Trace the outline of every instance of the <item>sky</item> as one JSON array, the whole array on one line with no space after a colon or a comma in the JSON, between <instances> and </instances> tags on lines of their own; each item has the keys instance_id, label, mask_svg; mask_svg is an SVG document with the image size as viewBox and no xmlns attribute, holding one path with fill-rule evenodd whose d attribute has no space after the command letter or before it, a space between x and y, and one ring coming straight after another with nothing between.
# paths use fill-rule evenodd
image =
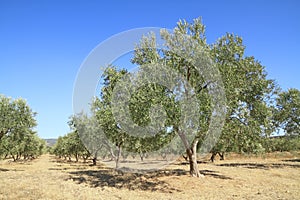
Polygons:
<instances>
[{"instance_id":1,"label":"sky","mask_svg":"<svg viewBox=\"0 0 300 200\"><path fill-rule=\"evenodd\" d=\"M279 85L285 90L289 88L300 88L300 68L299 64L300 52L299 48L300 40L300 1L259 0L197 1L186 0L170 1L145 1L137 0L119 1L115 0L107 1L35 0L20 1L10 0L0 0L0 94L14 98L22 97L26 99L31 108L38 113L36 118L38 123L37 130L40 137L45 138L55 138L70 131L67 123L73 112L72 107L72 99L74 83L78 72L83 61L96 46L111 36L130 29L146 27L159 27L173 29L179 19L185 19L189 22L196 18L201 16L206 28L207 43L212 43L227 32L241 36L246 47L246 55L253 56L265 66L268 73L268 78L275 79Z\"/></svg>"}]
</instances>

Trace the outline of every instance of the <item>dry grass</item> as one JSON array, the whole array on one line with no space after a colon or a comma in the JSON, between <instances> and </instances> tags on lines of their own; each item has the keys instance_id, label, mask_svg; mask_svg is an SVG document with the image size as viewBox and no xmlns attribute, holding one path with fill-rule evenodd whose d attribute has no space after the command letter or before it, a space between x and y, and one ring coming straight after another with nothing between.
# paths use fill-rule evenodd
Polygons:
<instances>
[{"instance_id":1,"label":"dry grass","mask_svg":"<svg viewBox=\"0 0 300 200\"><path fill-rule=\"evenodd\" d=\"M199 164L201 171L206 176L202 179L192 178L187 174L188 166L184 162L180 162L171 166L167 169L156 172L145 174L130 174L132 173L119 174L112 170L100 165L96 166L90 166L85 163L73 163L57 160L54 156L44 155L38 159L28 162L16 163L5 161L0 161L0 199L135 199L214 199L299 199L300 195L300 160L299 154L278 153L259 157L248 157L237 155L231 155L224 161L218 161L214 163L203 163Z\"/></svg>"}]
</instances>

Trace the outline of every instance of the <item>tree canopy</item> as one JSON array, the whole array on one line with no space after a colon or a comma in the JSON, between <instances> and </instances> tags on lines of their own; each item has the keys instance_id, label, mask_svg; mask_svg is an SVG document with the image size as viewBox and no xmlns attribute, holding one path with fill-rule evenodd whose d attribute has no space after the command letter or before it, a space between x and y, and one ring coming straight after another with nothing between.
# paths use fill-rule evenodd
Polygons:
<instances>
[{"instance_id":1,"label":"tree canopy","mask_svg":"<svg viewBox=\"0 0 300 200\"><path fill-rule=\"evenodd\" d=\"M276 100L276 106L274 115L275 121L276 121L278 126L284 130L288 135L300 135L300 92L298 89L292 88L287 91L281 92L278 96Z\"/></svg>"},{"instance_id":2,"label":"tree canopy","mask_svg":"<svg viewBox=\"0 0 300 200\"><path fill-rule=\"evenodd\" d=\"M10 156L15 160L17 160L24 156L24 158L32 158L42 154L44 150L45 146L45 141L39 138L34 128L37 124L35 119L36 113L31 110L24 99L19 98L14 100L10 98L0 95L0 116L1 114L0 123L0 155L4 155L5 157Z\"/></svg>"},{"instance_id":3,"label":"tree canopy","mask_svg":"<svg viewBox=\"0 0 300 200\"><path fill-rule=\"evenodd\" d=\"M116 168L119 168L119 158L128 154L139 154L142 159L155 151L155 155L176 154L185 152L190 165L190 174L197 177L201 176L197 164L197 152L201 154L210 152L214 155L219 152L258 153L271 150L278 142L269 139L279 126L291 135L299 135L299 89L290 89L286 92L281 92L275 80L269 79L265 68L254 56L246 56L242 37L229 33L219 38L216 42L209 44L206 39L205 27L199 17L191 23L181 19L171 33L163 28L159 34L163 42L163 46L157 46L157 39L154 34L150 33L142 38L140 43L136 45L131 62L139 66L139 71L131 73L125 68L109 65L101 77L103 82L100 94L91 102L91 116L81 113L74 116L72 120L73 130L78 133L90 154L94 157L109 155L116 163Z\"/></svg>"}]
</instances>

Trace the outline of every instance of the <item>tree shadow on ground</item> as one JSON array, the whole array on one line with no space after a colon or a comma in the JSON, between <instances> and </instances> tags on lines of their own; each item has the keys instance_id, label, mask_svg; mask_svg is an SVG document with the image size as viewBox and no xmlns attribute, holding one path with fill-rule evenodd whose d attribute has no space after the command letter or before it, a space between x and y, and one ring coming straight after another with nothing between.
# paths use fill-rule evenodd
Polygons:
<instances>
[{"instance_id":1,"label":"tree shadow on ground","mask_svg":"<svg viewBox=\"0 0 300 200\"><path fill-rule=\"evenodd\" d=\"M165 181L159 179L163 177L178 176L182 176L189 175L188 171L180 169L166 170L160 170L153 172L142 173L122 172L111 169L98 167L100 168L93 170L84 170L68 172L70 175L67 180L72 180L79 184L85 183L93 187L113 187L119 189L139 190L148 191L157 191L165 193L181 192L181 190L173 187ZM200 173L206 176L221 179L233 179L223 175L217 174L220 172L208 170L201 170Z\"/></svg>"},{"instance_id":2,"label":"tree shadow on ground","mask_svg":"<svg viewBox=\"0 0 300 200\"><path fill-rule=\"evenodd\" d=\"M12 169L0 168L0 172L14 171L24 171L26 170L18 169Z\"/></svg>"},{"instance_id":3,"label":"tree shadow on ground","mask_svg":"<svg viewBox=\"0 0 300 200\"><path fill-rule=\"evenodd\" d=\"M287 162L300 162L300 159L290 159L286 160L282 160L282 161Z\"/></svg>"},{"instance_id":4,"label":"tree shadow on ground","mask_svg":"<svg viewBox=\"0 0 300 200\"><path fill-rule=\"evenodd\" d=\"M70 164L74 164L79 165L77 164L82 164L86 165L92 163L92 161L88 160L85 161L87 162L73 160L65 159L53 158L49 161L56 163L61 163Z\"/></svg>"},{"instance_id":5,"label":"tree shadow on ground","mask_svg":"<svg viewBox=\"0 0 300 200\"><path fill-rule=\"evenodd\" d=\"M157 191L165 193L181 192L181 190L177 188L173 187L165 181L160 178L164 177L189 176L189 172L185 170L181 169L164 170L150 171L144 171L140 170L139 172L130 171L129 169L122 168L122 170L117 170L105 167L104 165L93 166L94 169L80 167L85 165L87 167L87 163L81 163L69 162L66 160L55 159L55 158L50 161L58 163L57 167L49 168L49 170L72 170L70 171L66 171L70 176L65 180L72 180L79 184L87 184L92 187L113 187L119 189L139 190L148 191ZM221 179L233 179L231 178L220 174L216 171L206 170L200 170L200 173L208 177L216 178ZM186 165L190 163L183 162L175 165ZM63 164L68 164L74 167L68 167ZM200 161L197 163L208 163L206 162ZM74 166L79 165L76 167Z\"/></svg>"},{"instance_id":6,"label":"tree shadow on ground","mask_svg":"<svg viewBox=\"0 0 300 200\"><path fill-rule=\"evenodd\" d=\"M242 167L250 169L262 169L266 170L274 168L283 168L287 167L296 168L300 168L300 165L291 164L281 163L268 163L264 164L258 163L225 163L223 164L216 164L216 166L231 167Z\"/></svg>"},{"instance_id":7,"label":"tree shadow on ground","mask_svg":"<svg viewBox=\"0 0 300 200\"><path fill-rule=\"evenodd\" d=\"M206 176L220 179L231 179L233 178L223 175L217 173L219 173L218 171L206 170L200 170L200 173Z\"/></svg>"},{"instance_id":8,"label":"tree shadow on ground","mask_svg":"<svg viewBox=\"0 0 300 200\"><path fill-rule=\"evenodd\" d=\"M188 161L185 161L181 162L175 163L175 165L189 165L189 162ZM211 162L205 161L203 161L197 160L197 163L200 164L207 164Z\"/></svg>"},{"instance_id":9,"label":"tree shadow on ground","mask_svg":"<svg viewBox=\"0 0 300 200\"><path fill-rule=\"evenodd\" d=\"M117 171L113 169L100 169L102 168L94 170L87 170L75 171L69 172L70 176L67 180L72 180L79 184L84 183L88 184L93 187L113 187L119 189L139 190L148 191L157 191L167 193L180 192L180 190L171 186L166 182L158 178L162 177L171 176L176 176L187 175L187 172L183 170L170 170L154 172L149 172L146 174L137 173L123 172Z\"/></svg>"},{"instance_id":10,"label":"tree shadow on ground","mask_svg":"<svg viewBox=\"0 0 300 200\"><path fill-rule=\"evenodd\" d=\"M76 169L80 170L81 169L85 169L89 166L93 166L92 163L92 161L88 160L85 162L81 162L83 161L76 162L75 160L71 160L71 161L67 159L61 159L53 157L50 160L50 162L56 163L56 167L48 168L50 170L63 170Z\"/></svg>"}]
</instances>

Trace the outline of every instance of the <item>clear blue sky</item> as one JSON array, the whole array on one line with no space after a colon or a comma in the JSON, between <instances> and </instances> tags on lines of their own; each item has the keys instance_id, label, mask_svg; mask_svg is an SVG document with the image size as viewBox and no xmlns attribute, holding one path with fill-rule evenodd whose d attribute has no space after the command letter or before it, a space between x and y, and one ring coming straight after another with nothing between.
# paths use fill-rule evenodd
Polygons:
<instances>
[{"instance_id":1,"label":"clear blue sky","mask_svg":"<svg viewBox=\"0 0 300 200\"><path fill-rule=\"evenodd\" d=\"M55 0L29 1L0 0L0 93L14 98L21 97L26 99L33 110L37 112L38 134L44 138L51 138L66 134L69 130L67 123L69 117L72 113L72 95L75 78L81 64L90 51L101 42L114 34L134 28L145 27L158 27L173 28L179 19L185 19L190 21L194 18L201 16L206 27L207 38L209 43L213 42L218 38L228 32L237 34L243 37L247 55L253 55L266 67L270 78L276 79L279 85L284 89L293 87L300 89L300 68L299 64L300 52L300 1L280 1L276 0L270 1L253 0L245 1L206 1L170 1L155 0L147 1L61 1Z\"/></svg>"}]
</instances>

